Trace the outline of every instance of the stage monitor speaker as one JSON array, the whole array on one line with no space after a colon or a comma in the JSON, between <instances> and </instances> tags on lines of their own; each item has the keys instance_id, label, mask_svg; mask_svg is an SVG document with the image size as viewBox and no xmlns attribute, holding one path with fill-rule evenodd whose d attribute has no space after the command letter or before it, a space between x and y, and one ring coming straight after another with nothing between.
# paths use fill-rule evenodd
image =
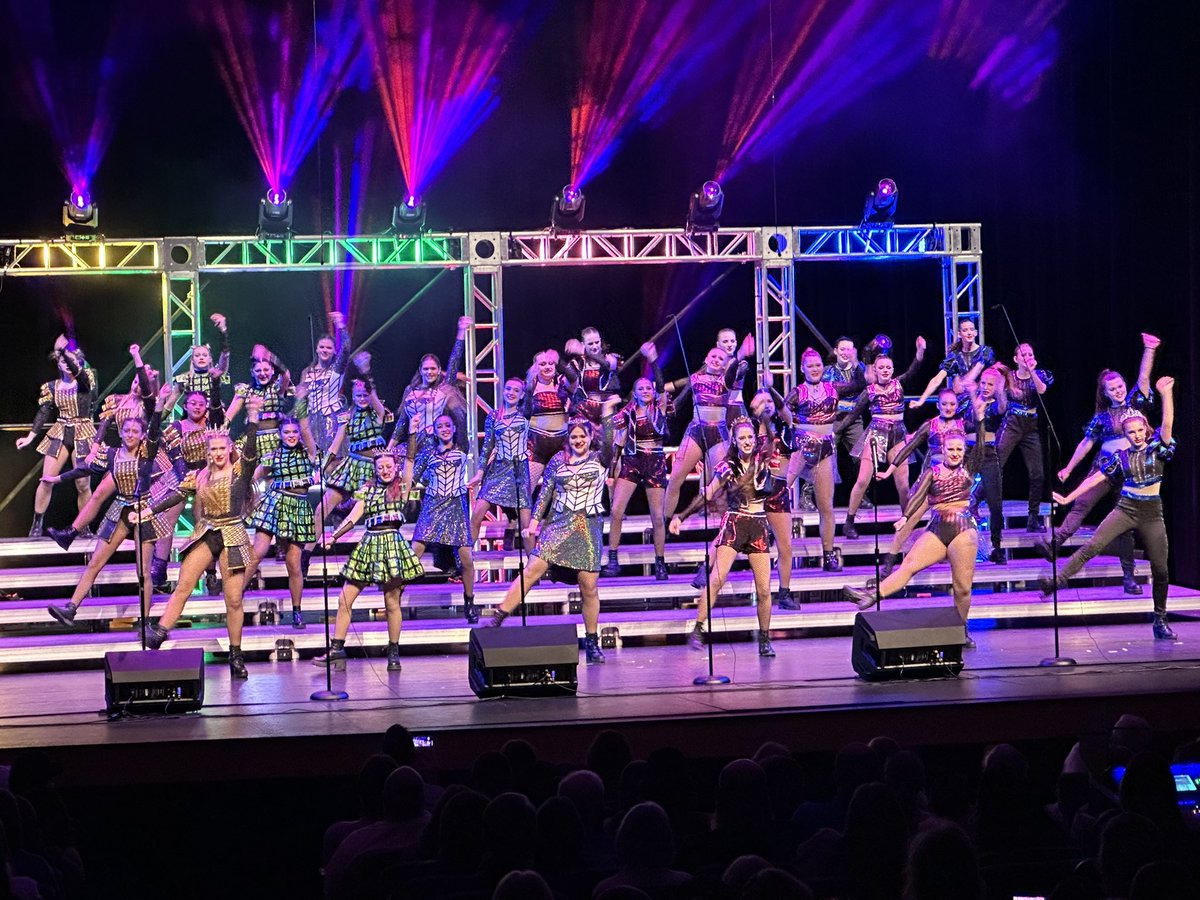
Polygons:
<instances>
[{"instance_id":1,"label":"stage monitor speaker","mask_svg":"<svg viewBox=\"0 0 1200 900\"><path fill-rule=\"evenodd\" d=\"M914 679L957 676L963 668L962 647L965 642L964 624L956 609L950 607L888 611L862 612L855 617L852 645L852 666L863 680Z\"/></svg>"},{"instance_id":2,"label":"stage monitor speaker","mask_svg":"<svg viewBox=\"0 0 1200 900\"><path fill-rule=\"evenodd\" d=\"M563 624L519 627L476 628L470 632L468 677L471 689L480 698L499 696L562 696L576 694L579 650L576 626Z\"/></svg>"},{"instance_id":3,"label":"stage monitor speaker","mask_svg":"<svg viewBox=\"0 0 1200 900\"><path fill-rule=\"evenodd\" d=\"M119 651L105 653L105 689L106 709L109 715L190 712L202 708L204 693L204 651L197 648L148 651Z\"/></svg>"}]
</instances>

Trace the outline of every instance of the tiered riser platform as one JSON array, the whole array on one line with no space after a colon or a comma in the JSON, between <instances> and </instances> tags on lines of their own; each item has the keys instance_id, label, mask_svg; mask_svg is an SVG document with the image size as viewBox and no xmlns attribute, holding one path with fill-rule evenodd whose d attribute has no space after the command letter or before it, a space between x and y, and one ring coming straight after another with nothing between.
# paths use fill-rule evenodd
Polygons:
<instances>
[{"instance_id":1,"label":"tiered riser platform","mask_svg":"<svg viewBox=\"0 0 1200 900\"><path fill-rule=\"evenodd\" d=\"M0 601L0 667L43 668L96 664L107 651L135 646L139 637L130 625L138 614L131 545L100 574L96 594L80 610L75 631L60 627L46 614L47 601L61 602L77 582L94 541L80 540L65 554L51 540L0 540L0 590L18 592L22 598ZM675 572L664 582L637 573L653 562L654 548L647 542L648 517L628 517L621 551L622 577L601 579L602 625L618 627L622 642L680 641L690 628L697 591L689 585L694 568L704 557L699 516L684 523L688 534L667 544L667 560ZM840 596L843 585L861 585L874 574L875 534L835 542L846 562L843 573L825 573L821 568L816 514L796 514L792 588L804 605L799 612L775 609L771 628L777 637L846 632L857 611ZM1035 536L1024 531L1024 503L1010 502L1005 509L1010 522L1003 543L1011 558L1007 565L977 564L972 617L1012 627L1045 623L1053 604L1034 589L1035 580L1049 573L1049 565L1032 553ZM400 640L407 654L464 646L469 630L461 616L462 586L445 580L425 557L430 577L404 591L405 625ZM310 578L302 599L308 628L258 624L259 603L272 603L285 615L289 605L283 564L268 556L260 569L269 589L247 592L244 609L250 614L242 645L249 652L271 652L280 638L292 641L297 650L316 652L326 638L320 619L326 596L318 579ZM1122 593L1118 560L1104 556L1087 566L1079 585L1060 593L1059 615L1092 623L1100 616L1116 621L1150 611L1149 589L1140 597ZM167 647L200 647L214 653L227 649L222 598L196 594L187 602L185 626L176 628ZM714 619L716 630L744 636L757 627L752 601L753 582L748 570L735 569L721 593ZM477 551L475 600L484 610L500 602L519 562L516 550ZM527 612L538 624L566 621L578 624L578 587L544 581L527 596ZM382 595L372 588L358 598L350 646L381 647L385 642ZM935 603L948 604L949 568L944 562L917 575L905 596L887 601L889 609ZM1172 586L1169 604L1174 613L1200 612L1200 592ZM893 505L878 510L880 547L885 552L898 511ZM335 578L360 531L355 530L330 554L327 566ZM875 512L869 510L859 521L860 531L874 530ZM502 531L497 524L485 536L488 544L499 543ZM167 598L157 595L151 614L160 615ZM337 581L329 585L329 606L337 605ZM1149 567L1139 560L1138 575L1145 582ZM323 563L315 557L310 574L318 576ZM1069 543L1077 545L1088 537L1081 531ZM778 586L778 573L772 572L772 589Z\"/></svg>"}]
</instances>

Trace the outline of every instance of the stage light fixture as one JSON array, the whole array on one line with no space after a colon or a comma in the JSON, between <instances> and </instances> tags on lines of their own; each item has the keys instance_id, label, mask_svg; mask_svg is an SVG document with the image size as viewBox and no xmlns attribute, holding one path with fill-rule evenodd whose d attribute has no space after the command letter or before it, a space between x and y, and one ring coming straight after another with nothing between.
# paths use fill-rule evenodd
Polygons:
<instances>
[{"instance_id":1,"label":"stage light fixture","mask_svg":"<svg viewBox=\"0 0 1200 900\"><path fill-rule=\"evenodd\" d=\"M867 195L864 204L863 217L859 227L864 230L891 228L894 224L898 201L898 188L895 181L889 178L884 178L878 182L876 188Z\"/></svg>"},{"instance_id":2,"label":"stage light fixture","mask_svg":"<svg viewBox=\"0 0 1200 900\"><path fill-rule=\"evenodd\" d=\"M293 202L287 197L285 189L273 187L269 189L264 197L260 202L258 220L258 236L288 237L292 236L293 214Z\"/></svg>"},{"instance_id":3,"label":"stage light fixture","mask_svg":"<svg viewBox=\"0 0 1200 900\"><path fill-rule=\"evenodd\" d=\"M73 190L63 205L62 214L62 222L68 233L73 234L95 230L98 226L98 205L94 204L88 190Z\"/></svg>"},{"instance_id":4,"label":"stage light fixture","mask_svg":"<svg viewBox=\"0 0 1200 900\"><path fill-rule=\"evenodd\" d=\"M395 234L418 235L425 229L427 210L425 202L416 195L408 195L401 204L393 208L391 231Z\"/></svg>"},{"instance_id":5,"label":"stage light fixture","mask_svg":"<svg viewBox=\"0 0 1200 900\"><path fill-rule=\"evenodd\" d=\"M724 195L718 182L709 180L691 194L685 227L685 232L690 235L697 232L712 233L718 230L720 217L723 211Z\"/></svg>"},{"instance_id":6,"label":"stage light fixture","mask_svg":"<svg viewBox=\"0 0 1200 900\"><path fill-rule=\"evenodd\" d=\"M551 229L557 231L577 231L581 229L585 213L585 197L580 188L573 184L567 184L554 198L551 210Z\"/></svg>"}]
</instances>

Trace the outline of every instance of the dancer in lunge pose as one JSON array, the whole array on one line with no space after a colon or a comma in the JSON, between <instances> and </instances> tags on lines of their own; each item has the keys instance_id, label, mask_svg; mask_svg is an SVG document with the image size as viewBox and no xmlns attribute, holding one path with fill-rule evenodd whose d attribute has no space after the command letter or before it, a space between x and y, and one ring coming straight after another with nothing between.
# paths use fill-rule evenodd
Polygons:
<instances>
[{"instance_id":1,"label":"dancer in lunge pose","mask_svg":"<svg viewBox=\"0 0 1200 900\"><path fill-rule=\"evenodd\" d=\"M726 420L727 428L735 419L747 416L744 396L744 381L749 362L755 354L755 343L752 334L747 334L739 344L733 328L722 328L717 333L715 346L719 347L726 352L728 359L727 366L735 370L734 380L729 392L726 403ZM744 361L747 365L741 366Z\"/></svg>"},{"instance_id":2,"label":"dancer in lunge pose","mask_svg":"<svg viewBox=\"0 0 1200 900\"><path fill-rule=\"evenodd\" d=\"M137 544L141 562L148 564L152 555L154 541L163 535L163 524L158 517L139 518L135 508L149 499L160 434L162 410L170 389L165 387L157 396L149 424L139 418L127 418L121 427L120 444L117 448L105 448L89 467L80 467L61 474L42 477L50 484L101 473L105 476L101 484L113 487L115 494L97 534L98 542L67 605L47 607L51 616L63 625L72 625L80 606L89 593L98 575L124 540L130 536ZM141 585L141 615L148 616L152 595L151 578L143 577ZM74 527L54 534L55 539L66 551L79 531Z\"/></svg>"},{"instance_id":3,"label":"dancer in lunge pose","mask_svg":"<svg viewBox=\"0 0 1200 900\"><path fill-rule=\"evenodd\" d=\"M739 552L746 555L754 576L758 625L758 650L760 657L775 657L770 638L771 603L770 584L770 562L764 501L776 488L776 479L771 470L771 457L773 446L763 419L757 426L749 418L735 422L724 459L716 466L714 476L691 504L681 513L672 518L669 528L672 534L679 534L682 520L721 493L725 494L727 508L722 519L717 542L716 556L708 583L702 587L698 598L697 617L687 642L694 649L703 649L705 627L714 601L725 581Z\"/></svg>"},{"instance_id":4,"label":"dancer in lunge pose","mask_svg":"<svg viewBox=\"0 0 1200 900\"><path fill-rule=\"evenodd\" d=\"M414 466L412 484L424 486L421 509L415 526L412 548L418 558L424 553L427 545L439 545L457 553L462 569L464 616L470 624L479 621L474 601L474 573L470 527L469 492L482 478L482 470L468 481L469 456L459 446L454 418L444 413L434 421L435 444L427 448L417 456Z\"/></svg>"},{"instance_id":5,"label":"dancer in lunge pose","mask_svg":"<svg viewBox=\"0 0 1200 900\"><path fill-rule=\"evenodd\" d=\"M601 576L610 577L620 575L619 549L624 516L630 499L639 485L644 488L650 514L655 555L653 571L656 580L667 581L668 575L665 559L665 523L663 519L663 500L668 480L668 469L664 449L671 410L657 359L656 349L652 343L645 343L639 350L652 368L653 380L643 377L636 380L630 402L618 412L614 420L617 431L624 438L620 442L621 455L619 475L613 487L607 564L601 569Z\"/></svg>"},{"instance_id":6,"label":"dancer in lunge pose","mask_svg":"<svg viewBox=\"0 0 1200 900\"><path fill-rule=\"evenodd\" d=\"M1122 420L1121 427L1129 446L1107 455L1100 469L1092 473L1065 497L1055 491L1054 498L1058 504L1068 505L1108 480L1120 483L1120 494L1115 508L1103 520L1087 543L1076 551L1058 572L1058 584L1061 588L1107 545L1120 536L1135 531L1140 535L1150 561L1154 617L1153 634L1156 639L1173 640L1177 637L1167 622L1168 568L1168 540L1162 511L1161 484L1166 462L1174 456L1173 421L1174 417L1173 378L1165 376L1158 379L1155 386L1162 399L1162 423L1155 433L1142 413L1132 411ZM1043 579L1043 593L1049 594L1053 587L1049 579Z\"/></svg>"},{"instance_id":7,"label":"dancer in lunge pose","mask_svg":"<svg viewBox=\"0 0 1200 900\"><path fill-rule=\"evenodd\" d=\"M1057 474L1059 481L1065 483L1074 469L1099 442L1100 447L1089 472L1089 476L1102 468L1108 456L1130 446L1121 426L1125 417L1144 411L1154 403L1151 380L1154 358L1161 341L1157 336L1142 333L1143 350L1134 392L1129 393L1124 379L1119 373L1109 369L1102 370L1097 380L1096 413L1084 429L1084 435L1067 463ZM1076 497L1074 504L1055 534L1059 548L1076 532L1093 506L1113 491L1113 486L1101 480ZM1122 534L1117 545L1123 571L1124 593L1139 595L1143 592L1134 571L1132 534ZM1050 558L1050 543L1044 539L1037 544L1038 551L1046 558Z\"/></svg>"},{"instance_id":8,"label":"dancer in lunge pose","mask_svg":"<svg viewBox=\"0 0 1200 900\"><path fill-rule=\"evenodd\" d=\"M302 548L316 541L314 514L307 500L308 489L317 481L316 466L302 440L302 423L293 417L283 417L280 426L281 445L269 455L263 457L255 478L270 477L269 487L246 523L247 528L255 531L251 556L243 576L245 585L252 585L258 568L274 540L284 547L284 559L291 602L291 621L294 629L303 629L302 598L304 575L302 571Z\"/></svg>"},{"instance_id":9,"label":"dancer in lunge pose","mask_svg":"<svg viewBox=\"0 0 1200 900\"><path fill-rule=\"evenodd\" d=\"M297 397L305 399L307 416L299 418L306 423L312 442L320 453L327 452L348 411L343 389L343 381L350 355L350 340L343 313L334 310L328 317L334 334L324 334L315 342L315 359L302 371L297 388Z\"/></svg>"},{"instance_id":10,"label":"dancer in lunge pose","mask_svg":"<svg viewBox=\"0 0 1200 900\"><path fill-rule=\"evenodd\" d=\"M234 397L227 411L226 420L231 423L251 397L261 399L257 435L257 454L268 455L278 448L280 442L279 421L293 407L295 394L289 371L279 358L263 345L257 343L252 351L251 382L235 384Z\"/></svg>"},{"instance_id":11,"label":"dancer in lunge pose","mask_svg":"<svg viewBox=\"0 0 1200 900\"><path fill-rule=\"evenodd\" d=\"M855 517L873 473L889 465L896 452L907 436L903 418L904 408L904 386L917 372L923 360L926 344L924 337L918 337L915 342L916 354L908 369L900 376L894 378L894 362L890 356L880 354L873 361L874 382L862 391L851 410L833 429L834 443L868 409L872 417L863 437L864 443L857 478L850 495L843 531L845 537L852 540L858 537ZM894 469L893 476L901 506L905 504L909 485L907 467Z\"/></svg>"},{"instance_id":12,"label":"dancer in lunge pose","mask_svg":"<svg viewBox=\"0 0 1200 900\"><path fill-rule=\"evenodd\" d=\"M58 377L42 385L39 397L39 407L28 433L16 439L15 446L19 451L31 444L49 421L49 429L35 450L43 456L42 478L35 491L33 517L28 536L36 538L44 535L44 516L51 499L53 482L48 480L60 473L69 459L73 466L82 466L91 451L96 435L96 428L92 420L97 397L96 377L79 348L61 334L56 340L50 358L58 368ZM84 509L92 493L90 477L83 475L76 482L79 511Z\"/></svg>"},{"instance_id":13,"label":"dancer in lunge pose","mask_svg":"<svg viewBox=\"0 0 1200 900\"><path fill-rule=\"evenodd\" d=\"M602 409L607 400L620 394L621 388L618 375L621 359L606 346L598 330L594 326L582 329L581 339L567 340L563 353L577 373L576 379L584 396L575 402L570 411L573 417L582 417L595 424L599 424Z\"/></svg>"},{"instance_id":14,"label":"dancer in lunge pose","mask_svg":"<svg viewBox=\"0 0 1200 900\"><path fill-rule=\"evenodd\" d=\"M978 519L979 487L982 488L989 511L989 530L992 549L988 557L993 564L1007 565L1007 558L1002 547L1003 527L1003 503L1001 467L997 450L996 437L1007 411L1008 401L1006 390L1007 370L1001 365L993 365L983 371L979 384L979 396L982 401L983 446L979 455L976 470L980 475L981 482L972 495L972 515ZM973 401L964 412L964 422L969 450L973 448L976 431L974 416L979 407ZM968 393L973 390L969 382L965 382Z\"/></svg>"},{"instance_id":15,"label":"dancer in lunge pose","mask_svg":"<svg viewBox=\"0 0 1200 900\"><path fill-rule=\"evenodd\" d=\"M876 478L882 480L892 477L896 468L906 464L912 454L923 442L928 446L918 478L932 466L942 461L944 457L944 438L949 433L965 434L964 420L959 410L959 399L955 391L947 387L940 391L938 397L938 415L924 422L898 450L888 468L877 473ZM903 548L928 508L927 502L908 517L903 526L897 529L892 539L889 551L882 561L881 574L887 577L901 561Z\"/></svg>"},{"instance_id":16,"label":"dancer in lunge pose","mask_svg":"<svg viewBox=\"0 0 1200 900\"><path fill-rule=\"evenodd\" d=\"M387 671L401 671L398 639L402 628L401 598L404 586L422 575L423 569L412 548L401 534L406 490L395 454L385 451L374 457L374 478L355 491L355 505L334 533L322 539L325 547L332 547L361 520L366 524L365 534L353 550L342 571L344 583L339 597L334 631L329 652L314 659L314 665L344 668L347 657L345 642L351 623L352 607L363 588L369 585L377 585L384 595L388 639Z\"/></svg>"},{"instance_id":17,"label":"dancer in lunge pose","mask_svg":"<svg viewBox=\"0 0 1200 900\"><path fill-rule=\"evenodd\" d=\"M576 373L573 368L562 363L556 350L548 349L536 354L533 363L527 373L525 400L529 426L528 450L531 485L537 485L547 464L561 449L567 437L567 404L577 389Z\"/></svg>"},{"instance_id":18,"label":"dancer in lunge pose","mask_svg":"<svg viewBox=\"0 0 1200 900\"><path fill-rule=\"evenodd\" d=\"M768 527L775 540L779 583L776 593L776 601L782 610L800 610L801 604L791 590L793 552L791 544L794 526L791 492L788 476L793 454L792 446L796 441L789 413L779 413L783 403L778 404L772 390L763 387L751 400L751 411L756 421L765 421L770 442L769 464L774 488L764 499L763 506ZM711 553L715 557L719 537L712 542ZM840 568L835 556L834 563Z\"/></svg>"},{"instance_id":19,"label":"dancer in lunge pose","mask_svg":"<svg viewBox=\"0 0 1200 900\"><path fill-rule=\"evenodd\" d=\"M170 629L180 617L187 600L214 559L219 562L226 609L226 624L229 640L229 664L232 678L248 678L242 649L244 572L251 559L252 549L243 519L253 506L253 476L258 459L257 436L259 417L265 403L260 395L251 392L246 395L247 424L240 455L225 430L210 431L208 437L208 461L206 466L190 473L172 494L154 504L143 516L156 515L175 505L184 503L187 495L192 495L195 520L192 537L180 554L180 570L176 587L159 622L147 630L147 646L157 650L168 638ZM278 418L271 420L276 429Z\"/></svg>"},{"instance_id":20,"label":"dancer in lunge pose","mask_svg":"<svg viewBox=\"0 0 1200 900\"><path fill-rule=\"evenodd\" d=\"M481 454L482 479L471 517L471 545L475 547L485 515L492 506L516 513L519 531L523 532L528 527L531 513L531 480L527 453L529 422L522 410L525 397L525 384L520 378L510 377L504 383L501 407L489 413L485 422L485 436ZM518 532L516 540L523 540Z\"/></svg>"},{"instance_id":21,"label":"dancer in lunge pose","mask_svg":"<svg viewBox=\"0 0 1200 900\"><path fill-rule=\"evenodd\" d=\"M963 318L958 322L958 338L951 346L937 373L933 376L918 399L909 402L909 408L918 409L949 376L949 387L961 396L964 392L963 382L976 382L984 369L996 364L995 352L989 346L976 344L978 333L977 325L971 319Z\"/></svg>"},{"instance_id":22,"label":"dancer in lunge pose","mask_svg":"<svg viewBox=\"0 0 1200 900\"><path fill-rule=\"evenodd\" d=\"M207 441L208 417L211 413L210 397L198 390L185 393L183 400L184 418L164 426L160 443L170 459L180 481L189 472L193 472L203 467L207 460ZM176 505L162 514L162 521L166 532L156 543L150 566L154 590L166 594L170 589L166 579L175 526L183 509L182 505ZM177 486L178 480L169 487Z\"/></svg>"},{"instance_id":23,"label":"dancer in lunge pose","mask_svg":"<svg viewBox=\"0 0 1200 900\"><path fill-rule=\"evenodd\" d=\"M943 436L943 460L924 470L913 489L896 528L902 529L908 519L917 517L927 501L931 511L929 524L898 567L878 585L878 598L887 598L904 588L917 573L947 558L950 564L954 604L964 623L965 647L973 650L975 646L967 625L978 544L977 524L970 510L970 493L985 447L983 431L984 404L981 396L971 400L975 411L976 443L969 456L966 451L966 437L960 432L946 432ZM876 603L876 591L845 587L849 600L864 610Z\"/></svg>"},{"instance_id":24,"label":"dancer in lunge pose","mask_svg":"<svg viewBox=\"0 0 1200 900\"><path fill-rule=\"evenodd\" d=\"M830 364L825 367L823 379L845 389L845 394L839 389L838 414L835 424L842 424L842 420L847 418L855 406L854 398L860 395L874 377L874 371L859 360L857 348L851 338L843 336L836 340ZM858 459L855 455L862 439L864 428L864 420L861 415L847 423L834 442L835 449L843 446L853 463ZM800 501L800 508L804 511L816 511L815 490L811 483L805 482ZM861 506L868 508L868 499L864 496ZM836 483L837 460L835 452L834 466Z\"/></svg>"},{"instance_id":25,"label":"dancer in lunge pose","mask_svg":"<svg viewBox=\"0 0 1200 900\"><path fill-rule=\"evenodd\" d=\"M404 446L405 459L403 470L405 482L411 482L415 459L425 448L436 445L435 422L444 412L452 416L462 448L466 448L465 421L465 402L455 383L465 354L465 338L474 321L465 315L457 320L455 339L445 370L436 354L427 353L421 357L418 371L404 391L396 415L396 427L387 448L391 451Z\"/></svg>"},{"instance_id":26,"label":"dancer in lunge pose","mask_svg":"<svg viewBox=\"0 0 1200 900\"><path fill-rule=\"evenodd\" d=\"M542 485L527 536L539 539L522 577L514 581L488 624L493 627L502 625L526 595L552 567L563 570L566 577L574 576L579 585L585 634L584 649L588 663L604 663L606 658L600 647L598 621L600 608L598 587L602 542L603 493L613 447L613 414L620 398L608 399L602 411L602 428L600 433L587 421L574 422L568 430L567 447L552 458L543 475Z\"/></svg>"},{"instance_id":27,"label":"dancer in lunge pose","mask_svg":"<svg viewBox=\"0 0 1200 900\"><path fill-rule=\"evenodd\" d=\"M212 428L224 425L225 415L220 386L230 382L228 373L230 358L229 342L226 318L220 314L214 314L210 316L221 337L221 352L214 366L211 348L206 343L192 346L188 369L174 378L172 395L165 409L170 410L182 398L186 399L188 394L198 392L206 398L207 420Z\"/></svg>"},{"instance_id":28,"label":"dancer in lunge pose","mask_svg":"<svg viewBox=\"0 0 1200 900\"><path fill-rule=\"evenodd\" d=\"M1019 448L1028 473L1029 493L1026 532L1040 533L1046 530L1040 514L1040 507L1044 488L1043 449L1038 427L1038 395L1043 394L1054 381L1053 373L1038 367L1032 347L1026 343L1018 345L1013 357L1016 368L1007 380L1008 408L996 438L1001 471L1015 449Z\"/></svg>"},{"instance_id":29,"label":"dancer in lunge pose","mask_svg":"<svg viewBox=\"0 0 1200 900\"><path fill-rule=\"evenodd\" d=\"M839 401L854 391L853 383L824 380L825 366L820 354L812 348L806 348L801 355L801 368L805 380L790 391L785 401L786 414L792 418L793 432L792 454L787 479L789 487L799 478L814 485L815 502L819 516L819 528L823 554L823 570L829 572L841 571L841 566L834 545L835 524L833 506L834 474L836 451L835 425ZM842 421L848 429L858 416L850 416Z\"/></svg>"},{"instance_id":30,"label":"dancer in lunge pose","mask_svg":"<svg viewBox=\"0 0 1200 900\"><path fill-rule=\"evenodd\" d=\"M374 475L374 459L385 448L384 429L393 417L380 400L370 371L371 355L365 351L355 355L354 364L357 371L350 383L351 409L349 416L340 424L326 455L328 459L337 458L328 468L325 480L326 488L316 514L317 529L323 531L325 518L331 510L349 498ZM301 551L301 570L306 576L312 553L312 545Z\"/></svg>"}]
</instances>

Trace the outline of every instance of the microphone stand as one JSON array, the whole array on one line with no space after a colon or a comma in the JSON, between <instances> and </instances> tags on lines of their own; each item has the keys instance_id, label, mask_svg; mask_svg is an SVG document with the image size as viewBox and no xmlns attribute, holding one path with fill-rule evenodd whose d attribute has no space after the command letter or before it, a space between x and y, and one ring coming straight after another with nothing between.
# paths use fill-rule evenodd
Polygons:
<instances>
[{"instance_id":1,"label":"microphone stand","mask_svg":"<svg viewBox=\"0 0 1200 900\"><path fill-rule=\"evenodd\" d=\"M524 581L525 567L524 545L525 537L520 523L521 497L520 457L513 457L513 476L514 480L516 505L515 509L516 521L516 538L515 542L518 550L518 575L520 587L520 599L521 623L522 627L527 626L527 615L526 602L527 588ZM532 484L529 490L532 494Z\"/></svg>"},{"instance_id":2,"label":"microphone stand","mask_svg":"<svg viewBox=\"0 0 1200 900\"><path fill-rule=\"evenodd\" d=\"M320 536L322 595L323 593L323 617L325 629L325 651L327 658L331 650L328 548L324 540L325 516L321 513L321 532ZM332 664L324 665L326 676L326 686L324 690L314 691L310 696L311 701L342 701L350 699L346 691L335 691L332 687ZM325 469L325 460L320 457L324 454L319 452L317 472L321 499L316 510L322 511L326 492ZM309 320L311 340L313 336L312 316ZM315 340L313 350L315 357Z\"/></svg>"},{"instance_id":3,"label":"microphone stand","mask_svg":"<svg viewBox=\"0 0 1200 900\"><path fill-rule=\"evenodd\" d=\"M1077 665L1076 659L1061 655L1058 571L1058 541L1055 520L1057 508L1052 489L1050 503L1049 528L1053 610L1052 615L1054 642L1054 656L1042 659L1038 665L1045 667L1068 667ZM1049 414L1042 394L1034 390L1040 413L1046 423L1047 429L1047 457L1050 478L1056 477L1058 460L1061 447L1057 433ZM1002 312L1014 341L1014 346L1020 348L1021 342L1006 308L1003 304L997 304L992 307Z\"/></svg>"},{"instance_id":4,"label":"microphone stand","mask_svg":"<svg viewBox=\"0 0 1200 900\"><path fill-rule=\"evenodd\" d=\"M695 677L692 683L697 686L707 686L727 684L732 682L728 676L714 673L714 657L711 622L713 602L711 590L712 563L710 553L710 548L707 488L707 451L705 448L701 460L701 478L700 491L704 528L704 564L705 578L704 597L706 620L708 627L709 638L707 642L707 652L708 674ZM680 345L684 366L690 383L692 374L688 363L680 329L678 325L678 315L674 315L672 320Z\"/></svg>"},{"instance_id":5,"label":"microphone stand","mask_svg":"<svg viewBox=\"0 0 1200 900\"><path fill-rule=\"evenodd\" d=\"M877 493L878 475L878 458L874 442L867 442L871 444L870 449L872 461L873 476L870 488L873 507L874 531L875 598L875 609L881 609L882 598L881 593L881 571L879 525L879 501Z\"/></svg>"}]
</instances>

